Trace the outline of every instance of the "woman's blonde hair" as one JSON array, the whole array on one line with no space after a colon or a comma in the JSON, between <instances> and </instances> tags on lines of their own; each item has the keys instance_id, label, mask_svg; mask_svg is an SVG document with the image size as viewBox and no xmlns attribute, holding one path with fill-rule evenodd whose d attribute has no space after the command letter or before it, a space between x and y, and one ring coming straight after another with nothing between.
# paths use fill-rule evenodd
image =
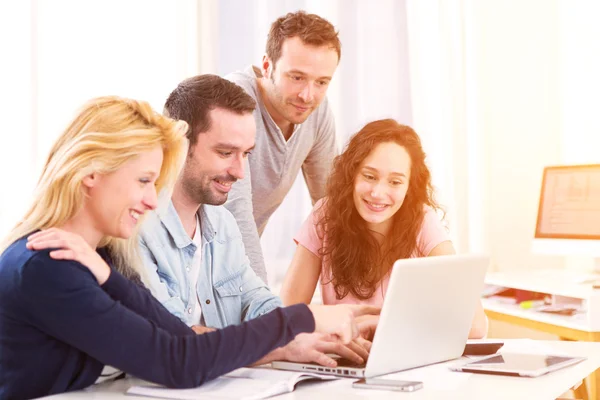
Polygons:
<instances>
[{"instance_id":1,"label":"woman's blonde hair","mask_svg":"<svg viewBox=\"0 0 600 400\"><path fill-rule=\"evenodd\" d=\"M156 192L171 191L187 150L187 141L185 137L188 127L186 122L173 120L154 112L147 102L110 96L95 98L84 105L74 120L58 139L51 150L33 196L32 203L24 217L0 244L0 254L15 241L37 230L60 226L76 215L83 206L84 194L82 187L83 178L93 173L106 174L115 171L126 162L142 152L151 150L159 145L163 150L163 161L160 174L156 181ZM140 271L137 250L137 231L128 239L105 237L98 247L106 247L116 268L126 276L134 278Z\"/></svg>"}]
</instances>

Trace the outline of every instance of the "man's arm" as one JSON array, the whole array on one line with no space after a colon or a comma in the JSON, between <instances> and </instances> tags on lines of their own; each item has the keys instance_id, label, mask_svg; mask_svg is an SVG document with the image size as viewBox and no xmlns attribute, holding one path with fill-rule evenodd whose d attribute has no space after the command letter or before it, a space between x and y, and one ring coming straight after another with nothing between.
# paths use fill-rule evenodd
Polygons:
<instances>
[{"instance_id":1,"label":"man's arm","mask_svg":"<svg viewBox=\"0 0 600 400\"><path fill-rule=\"evenodd\" d=\"M250 266L261 280L266 284L268 284L267 274L261 247L260 239L253 213L253 197L251 183L251 173L248 159L246 159L245 166L245 178L233 184L232 188L228 196L228 200L224 205L233 215L241 232L245 249L250 262Z\"/></svg>"},{"instance_id":2,"label":"man's arm","mask_svg":"<svg viewBox=\"0 0 600 400\"><path fill-rule=\"evenodd\" d=\"M326 184L333 164L333 160L337 154L337 149L335 129L335 123L333 114L326 100L323 103L324 111L319 120L314 144L302 166L302 170L312 201L313 205L320 199L325 196Z\"/></svg>"}]
</instances>

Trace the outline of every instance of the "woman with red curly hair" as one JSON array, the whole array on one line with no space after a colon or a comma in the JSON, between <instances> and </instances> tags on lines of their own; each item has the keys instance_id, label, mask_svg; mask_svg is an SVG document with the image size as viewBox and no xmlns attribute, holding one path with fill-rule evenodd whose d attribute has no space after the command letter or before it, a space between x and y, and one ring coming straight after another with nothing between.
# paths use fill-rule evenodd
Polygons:
<instances>
[{"instance_id":1,"label":"woman with red curly hair","mask_svg":"<svg viewBox=\"0 0 600 400\"><path fill-rule=\"evenodd\" d=\"M351 139L345 151L335 159L327 190L327 197L318 202L294 239L298 246L282 287L281 297L285 305L310 302L320 279L323 304L366 304L382 306L393 264L397 259L455 254L455 250L437 212L441 209L434 199L430 172L425 163L425 156L420 139L414 130L391 119L370 122ZM487 319L480 303L468 337L482 338L487 332Z\"/></svg>"}]
</instances>

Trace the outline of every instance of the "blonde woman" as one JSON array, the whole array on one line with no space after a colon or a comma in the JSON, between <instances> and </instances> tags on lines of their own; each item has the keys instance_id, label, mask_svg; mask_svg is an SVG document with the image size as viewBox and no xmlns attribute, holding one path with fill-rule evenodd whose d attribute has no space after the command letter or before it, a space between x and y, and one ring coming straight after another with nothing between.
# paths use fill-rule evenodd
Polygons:
<instances>
[{"instance_id":1,"label":"blonde woman","mask_svg":"<svg viewBox=\"0 0 600 400\"><path fill-rule=\"evenodd\" d=\"M336 309L307 307L303 305L277 309L264 316L238 326L198 335L160 305L148 291L124 276L134 277L136 234L138 222L145 212L157 206L157 190L169 188L177 174L180 161L185 154L187 123L166 118L153 112L147 103L113 97L102 97L89 102L57 141L50 153L29 210L0 246L0 398L31 398L84 388L96 381L106 364L143 379L173 387L193 387L236 368L253 363L271 351L289 342L296 334L316 330L337 335L346 343L358 334L354 316L369 310L354 308Z\"/></svg>"}]
</instances>

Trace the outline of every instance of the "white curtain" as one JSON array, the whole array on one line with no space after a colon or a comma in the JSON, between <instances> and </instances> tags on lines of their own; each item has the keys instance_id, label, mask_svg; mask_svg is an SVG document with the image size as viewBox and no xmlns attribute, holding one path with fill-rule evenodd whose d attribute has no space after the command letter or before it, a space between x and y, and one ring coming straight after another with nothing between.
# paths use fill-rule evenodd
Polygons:
<instances>
[{"instance_id":1,"label":"white curtain","mask_svg":"<svg viewBox=\"0 0 600 400\"><path fill-rule=\"evenodd\" d=\"M527 179L537 182L540 166L556 155L553 146L537 153L524 155L532 150L520 144L534 144L542 133L532 126L551 124L549 119L540 125L540 117L550 109L551 104L541 98L540 88L549 93L544 81L554 75L555 54L551 46L552 38L541 39L556 28L554 21L556 2L530 1L525 4L515 1L502 2L467 0L408 0L409 59L415 129L423 135L430 158L434 182L440 190L440 202L447 207L453 241L459 252L485 252L491 254L495 266L501 268L519 268L521 263L528 264L529 250L534 225L537 190ZM541 43L542 51L531 49L535 40ZM539 31L526 29L533 21ZM524 108L524 102L532 102L528 110Z\"/></svg>"},{"instance_id":2,"label":"white curtain","mask_svg":"<svg viewBox=\"0 0 600 400\"><path fill-rule=\"evenodd\" d=\"M454 245L459 253L489 251L489 242L485 234L487 197L484 188L486 180L484 154L485 138L478 126L478 86L476 66L476 54L473 5L471 0L407 0L411 96L413 111L414 127L423 139L439 201L446 212L446 219Z\"/></svg>"},{"instance_id":3,"label":"white curtain","mask_svg":"<svg viewBox=\"0 0 600 400\"><path fill-rule=\"evenodd\" d=\"M3 129L0 151L0 181L2 185L0 200L0 235L5 235L23 213L50 147L83 102L93 97L103 95L119 95L148 101L159 113L169 92L185 77L196 74L199 68L198 2L194 1L146 0L114 0L92 1L64 0L42 1L32 0L4 2L0 4L0 26L4 60L0 76L2 87L1 93Z\"/></svg>"},{"instance_id":4,"label":"white curtain","mask_svg":"<svg viewBox=\"0 0 600 400\"><path fill-rule=\"evenodd\" d=\"M494 269L501 270L562 267L565 261L562 257L533 254L531 248L544 166L569 163L599 163L600 129L596 111L598 107L597 94L600 90L600 28L597 23L600 6L595 0L570 1L564 0L508 0L500 2L489 0L407 0L411 96L415 129L425 138L436 185L440 188L441 200L450 210L449 221L458 251L483 251L491 254ZM585 261L579 258L570 264L582 266Z\"/></svg>"},{"instance_id":5,"label":"white curtain","mask_svg":"<svg viewBox=\"0 0 600 400\"><path fill-rule=\"evenodd\" d=\"M0 114L2 121L0 141L0 236L4 236L22 212L22 204L31 192L33 175L36 170L34 164L34 147L32 138L36 123L32 116L35 92L34 76L35 78L34 57L32 46L34 33L32 2L20 1L18 2L0 2L0 46L3 52L3 61L0 66Z\"/></svg>"},{"instance_id":6,"label":"white curtain","mask_svg":"<svg viewBox=\"0 0 600 400\"><path fill-rule=\"evenodd\" d=\"M342 42L342 60L328 93L334 111L340 146L367 121L388 116L414 127L422 138L440 203L446 207L450 231L459 251L490 251L498 269L538 266L561 266L556 259L532 257L529 249L535 221L543 165L599 161L600 129L596 112L600 87L599 6L596 0L532 0L525 2L518 0L376 0L115 0L100 1L50 0L0 2L0 42L5 55L0 70L0 108L3 122L0 155L0 235L4 235L24 211L49 147L82 102L93 96L115 94L148 100L159 111L167 95L184 78L199 73L227 73L261 61L270 22L287 12L303 9L326 17L339 29ZM301 176L282 206L269 222L262 241L271 281L278 286L296 248L291 239L312 207Z\"/></svg>"}]
</instances>

